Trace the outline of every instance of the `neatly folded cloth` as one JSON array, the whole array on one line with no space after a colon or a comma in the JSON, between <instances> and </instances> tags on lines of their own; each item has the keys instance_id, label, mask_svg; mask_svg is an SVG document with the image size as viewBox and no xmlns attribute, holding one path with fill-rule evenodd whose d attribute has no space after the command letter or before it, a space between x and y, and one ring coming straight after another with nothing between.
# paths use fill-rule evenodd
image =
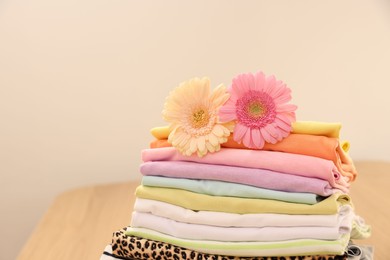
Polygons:
<instances>
[{"instance_id":1,"label":"neatly folded cloth","mask_svg":"<svg viewBox=\"0 0 390 260\"><path fill-rule=\"evenodd\" d=\"M351 236L356 239L363 239L367 238L371 236L371 226L366 224L364 219L362 217L355 215L353 222Z\"/></svg>"},{"instance_id":2,"label":"neatly folded cloth","mask_svg":"<svg viewBox=\"0 0 390 260\"><path fill-rule=\"evenodd\" d=\"M198 251L203 253L236 256L282 256L305 255L325 255L329 254L334 255L343 255L347 247L349 240L349 234L342 235L340 239L334 240L302 239L268 242L225 242L217 241L195 240L183 239L160 233L149 229L128 227L125 234L131 236L135 236L162 242Z\"/></svg>"},{"instance_id":3,"label":"neatly folded cloth","mask_svg":"<svg viewBox=\"0 0 390 260\"><path fill-rule=\"evenodd\" d=\"M348 195L339 193L334 194L327 198L313 205L293 203L272 200L260 199L255 199L228 197L214 196L207 195L176 189L139 186L136 190L136 197L146 199L156 200L169 203L189 209L211 211L234 213L244 214L253 213L266 213L289 214L317 214L321 215L326 214L334 214L338 212L341 205L352 205Z\"/></svg>"},{"instance_id":4,"label":"neatly folded cloth","mask_svg":"<svg viewBox=\"0 0 390 260\"><path fill-rule=\"evenodd\" d=\"M135 258L159 260L163 259L170 260L186 259L209 260L264 260L343 260L347 260L347 255L338 255L296 256L275 256L271 257L263 256L252 257L234 256L228 256L203 253L183 247L177 246L159 241L133 236L129 236L125 235L125 229L115 232L112 239L113 243L113 254L118 255Z\"/></svg>"},{"instance_id":5,"label":"neatly folded cloth","mask_svg":"<svg viewBox=\"0 0 390 260\"><path fill-rule=\"evenodd\" d=\"M338 212L334 214L320 215L310 215L274 214L270 213L248 214L242 214L221 212L209 211L195 211L168 203L155 200L136 198L134 206L134 211L148 213L186 223L200 224L224 227L264 227L268 226L281 227L308 226L320 226L329 227L339 225L342 219L353 211L353 208L349 205L343 205L338 208Z\"/></svg>"},{"instance_id":6,"label":"neatly folded cloth","mask_svg":"<svg viewBox=\"0 0 390 260\"><path fill-rule=\"evenodd\" d=\"M348 246L347 255L348 253L348 260L372 260L374 259L373 248L372 246L366 245L355 245L352 243L351 242Z\"/></svg>"},{"instance_id":7,"label":"neatly folded cloth","mask_svg":"<svg viewBox=\"0 0 390 260\"><path fill-rule=\"evenodd\" d=\"M275 227L221 227L198 224L179 222L171 219L158 216L149 213L145 213L134 211L132 215L131 227L138 228L144 228L156 231L165 234L179 238L198 240L207 240L231 242L269 242L299 239L311 239L334 240L339 239L343 234L351 233L352 225L353 213L344 216L338 224L332 227L315 226Z\"/></svg>"},{"instance_id":8,"label":"neatly folded cloth","mask_svg":"<svg viewBox=\"0 0 390 260\"><path fill-rule=\"evenodd\" d=\"M339 123L313 122L315 121L298 121L292 123L292 133L299 134L306 134L339 138L340 128L341 130L341 124ZM167 139L171 131L167 125L162 127L156 127L151 129L151 133L155 138L160 139Z\"/></svg>"},{"instance_id":9,"label":"neatly folded cloth","mask_svg":"<svg viewBox=\"0 0 390 260\"><path fill-rule=\"evenodd\" d=\"M353 181L356 178L357 172L352 160L343 148L349 149L349 144L344 142L344 146L341 145L339 139L322 136L298 134L291 134L279 142L274 144L270 143L265 143L264 147L260 150L285 152L288 153L312 156L333 161L340 173ZM240 144L233 140L233 136L229 136L226 143L221 144L221 146L226 148L249 149L242 144ZM171 144L165 139L158 139L150 143L151 148L171 147Z\"/></svg>"},{"instance_id":10,"label":"neatly folded cloth","mask_svg":"<svg viewBox=\"0 0 390 260\"><path fill-rule=\"evenodd\" d=\"M315 122L317 121L297 121L292 123L292 133L301 134L307 134L314 135L331 137L335 138L339 138L340 132L342 126L341 123Z\"/></svg>"},{"instance_id":11,"label":"neatly folded cloth","mask_svg":"<svg viewBox=\"0 0 390 260\"><path fill-rule=\"evenodd\" d=\"M241 197L242 198L257 198L283 201L295 203L314 204L323 199L323 198L313 193L293 192L286 192L260 188L248 185L220 181L206 180L197 180L182 178L173 178L157 176L144 176L142 179L142 185L146 186L181 189L198 193L216 196Z\"/></svg>"},{"instance_id":12,"label":"neatly folded cloth","mask_svg":"<svg viewBox=\"0 0 390 260\"><path fill-rule=\"evenodd\" d=\"M300 176L317 178L327 180L333 187L340 188L344 188L349 186L348 179L340 174L332 161L310 156L300 155L280 152L257 150L236 149L228 148L223 148L217 153L208 154L200 159L197 155L185 156L171 146L166 148L152 149L146 149L142 151L142 159L144 162L151 161L189 161L207 164L212 164L234 166L252 168L265 169Z\"/></svg>"},{"instance_id":13,"label":"neatly folded cloth","mask_svg":"<svg viewBox=\"0 0 390 260\"><path fill-rule=\"evenodd\" d=\"M323 196L327 196L340 191L347 193L349 189L341 185L339 189L332 188L328 181L316 178L305 177L261 169L208 164L204 164L191 162L177 161L156 161L143 163L140 167L140 172L145 176L162 176L176 178L198 179L223 181L227 182L244 184L267 189L291 192L303 192L312 193Z\"/></svg>"}]
</instances>

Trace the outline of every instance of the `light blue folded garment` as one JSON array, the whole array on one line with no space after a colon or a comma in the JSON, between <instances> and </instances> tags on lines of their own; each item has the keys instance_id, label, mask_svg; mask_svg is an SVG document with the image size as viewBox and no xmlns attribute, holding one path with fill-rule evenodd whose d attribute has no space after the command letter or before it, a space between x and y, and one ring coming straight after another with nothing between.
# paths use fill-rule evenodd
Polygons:
<instances>
[{"instance_id":1,"label":"light blue folded garment","mask_svg":"<svg viewBox=\"0 0 390 260\"><path fill-rule=\"evenodd\" d=\"M241 184L210 180L201 180L178 178L174 178L155 176L144 176L142 180L142 185L146 186L170 188L181 189L197 193L215 196L222 196L259 199L266 199L283 201L288 202L314 205L323 198L313 193L306 193L288 192L272 190Z\"/></svg>"}]
</instances>

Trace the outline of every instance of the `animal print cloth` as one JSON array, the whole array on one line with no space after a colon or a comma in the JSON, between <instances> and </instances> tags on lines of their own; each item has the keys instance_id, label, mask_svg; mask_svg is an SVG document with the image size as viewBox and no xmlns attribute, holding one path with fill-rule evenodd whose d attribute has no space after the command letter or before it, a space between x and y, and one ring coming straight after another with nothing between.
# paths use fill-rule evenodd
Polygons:
<instances>
[{"instance_id":1,"label":"animal print cloth","mask_svg":"<svg viewBox=\"0 0 390 260\"><path fill-rule=\"evenodd\" d=\"M329 256L331 255L311 256L291 256L269 257L247 257L225 256L207 254L161 242L138 237L125 235L125 229L123 229L113 233L112 244L112 254L121 258L130 259L175 260L194 260L192 259L200 260L347 260L347 255L337 255Z\"/></svg>"}]
</instances>

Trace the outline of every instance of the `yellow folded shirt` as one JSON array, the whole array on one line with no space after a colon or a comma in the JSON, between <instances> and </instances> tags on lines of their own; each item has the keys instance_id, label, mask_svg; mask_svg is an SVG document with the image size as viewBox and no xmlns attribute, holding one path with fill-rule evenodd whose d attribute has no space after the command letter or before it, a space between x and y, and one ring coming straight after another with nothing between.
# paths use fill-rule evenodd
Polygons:
<instances>
[{"instance_id":1,"label":"yellow folded shirt","mask_svg":"<svg viewBox=\"0 0 390 260\"><path fill-rule=\"evenodd\" d=\"M341 127L341 123L333 123L305 121L297 121L292 124L292 129L293 127L292 133L301 134L317 135L331 137L335 138L339 138L339 135ZM151 133L155 138L160 140L163 139L167 139L171 131L167 125L162 127L156 127L151 129Z\"/></svg>"},{"instance_id":2,"label":"yellow folded shirt","mask_svg":"<svg viewBox=\"0 0 390 260\"><path fill-rule=\"evenodd\" d=\"M324 200L313 205L285 202L273 200L263 199L241 198L206 195L179 189L139 186L136 190L136 197L146 199L161 201L192 210L205 211L225 212L242 214L259 213L292 214L304 214L321 215L336 214L340 206L347 204L352 205L351 201L348 195L337 193L332 195Z\"/></svg>"},{"instance_id":3,"label":"yellow folded shirt","mask_svg":"<svg viewBox=\"0 0 390 260\"><path fill-rule=\"evenodd\" d=\"M292 124L292 129L293 127L292 133L302 134L317 135L330 137L335 138L339 138L340 131L341 127L342 127L340 123L328 123L324 122L304 121L298 121L293 123Z\"/></svg>"}]
</instances>

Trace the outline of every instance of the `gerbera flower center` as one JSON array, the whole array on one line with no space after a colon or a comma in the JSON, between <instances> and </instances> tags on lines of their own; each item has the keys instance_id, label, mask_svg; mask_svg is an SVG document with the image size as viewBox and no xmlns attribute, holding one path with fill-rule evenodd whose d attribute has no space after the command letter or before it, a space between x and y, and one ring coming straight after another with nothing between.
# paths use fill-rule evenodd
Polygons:
<instances>
[{"instance_id":1,"label":"gerbera flower center","mask_svg":"<svg viewBox=\"0 0 390 260\"><path fill-rule=\"evenodd\" d=\"M244 94L241 98L237 100L236 105L236 113L238 121L248 127L253 128L258 128L263 127L268 124L273 122L276 116L275 104L272 98L266 93L262 91L258 91L250 90Z\"/></svg>"},{"instance_id":2,"label":"gerbera flower center","mask_svg":"<svg viewBox=\"0 0 390 260\"><path fill-rule=\"evenodd\" d=\"M191 123L192 127L198 129L207 126L209 122L210 118L208 112L201 108L199 109L197 109L192 112Z\"/></svg>"},{"instance_id":3,"label":"gerbera flower center","mask_svg":"<svg viewBox=\"0 0 390 260\"><path fill-rule=\"evenodd\" d=\"M248 114L253 117L256 118L261 116L266 112L264 106L263 107L262 103L256 102L252 102L248 104Z\"/></svg>"}]
</instances>

